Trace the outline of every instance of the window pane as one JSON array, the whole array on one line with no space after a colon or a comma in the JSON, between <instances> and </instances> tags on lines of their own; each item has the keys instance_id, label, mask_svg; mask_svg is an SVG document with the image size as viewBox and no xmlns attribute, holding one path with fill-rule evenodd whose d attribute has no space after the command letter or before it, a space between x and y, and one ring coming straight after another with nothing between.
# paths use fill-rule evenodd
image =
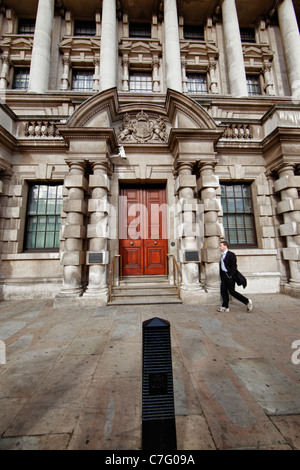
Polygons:
<instances>
[{"instance_id":1,"label":"window pane","mask_svg":"<svg viewBox=\"0 0 300 470\"><path fill-rule=\"evenodd\" d=\"M134 23L134 22L129 24L129 37L134 38L151 38L151 24L149 23Z\"/></svg>"},{"instance_id":2,"label":"window pane","mask_svg":"<svg viewBox=\"0 0 300 470\"><path fill-rule=\"evenodd\" d=\"M32 231L36 231L37 229L37 218L36 216L34 217L30 217L29 221L28 222L28 230Z\"/></svg>"},{"instance_id":3,"label":"window pane","mask_svg":"<svg viewBox=\"0 0 300 470\"><path fill-rule=\"evenodd\" d=\"M228 211L229 212L235 212L235 203L234 199L227 199Z\"/></svg>"},{"instance_id":4,"label":"window pane","mask_svg":"<svg viewBox=\"0 0 300 470\"><path fill-rule=\"evenodd\" d=\"M93 91L93 72L91 71L75 71L73 72L72 83L72 88L73 90L82 91Z\"/></svg>"},{"instance_id":5,"label":"window pane","mask_svg":"<svg viewBox=\"0 0 300 470\"><path fill-rule=\"evenodd\" d=\"M37 232L36 237L36 248L44 248L45 246L45 232Z\"/></svg>"},{"instance_id":6,"label":"window pane","mask_svg":"<svg viewBox=\"0 0 300 470\"><path fill-rule=\"evenodd\" d=\"M28 214L36 214L37 210L37 200L33 199L34 200L30 200L29 203L28 210Z\"/></svg>"},{"instance_id":7,"label":"window pane","mask_svg":"<svg viewBox=\"0 0 300 470\"><path fill-rule=\"evenodd\" d=\"M246 229L246 233L247 243L250 244L255 244L255 234L253 229L250 230Z\"/></svg>"},{"instance_id":8,"label":"window pane","mask_svg":"<svg viewBox=\"0 0 300 470\"><path fill-rule=\"evenodd\" d=\"M201 25L184 25L183 29L184 39L191 40L204 40L204 27Z\"/></svg>"},{"instance_id":9,"label":"window pane","mask_svg":"<svg viewBox=\"0 0 300 470\"><path fill-rule=\"evenodd\" d=\"M152 92L152 73L150 72L131 72L130 74L130 78L129 87L131 91L136 91L138 92L143 91L148 92L148 91Z\"/></svg>"},{"instance_id":10,"label":"window pane","mask_svg":"<svg viewBox=\"0 0 300 470\"><path fill-rule=\"evenodd\" d=\"M35 248L36 242L35 244L36 232L31 232L33 233L28 233L27 236L27 240L26 249L28 249Z\"/></svg>"},{"instance_id":11,"label":"window pane","mask_svg":"<svg viewBox=\"0 0 300 470\"><path fill-rule=\"evenodd\" d=\"M244 212L244 208L243 199L236 199L236 211L239 212Z\"/></svg>"},{"instance_id":12,"label":"window pane","mask_svg":"<svg viewBox=\"0 0 300 470\"><path fill-rule=\"evenodd\" d=\"M232 245L256 245L256 239L253 213L251 200L250 185L236 184L221 184L221 202L223 210L223 223L225 236Z\"/></svg>"},{"instance_id":13,"label":"window pane","mask_svg":"<svg viewBox=\"0 0 300 470\"><path fill-rule=\"evenodd\" d=\"M46 234L45 247L47 248L51 248L54 244L54 232L47 232Z\"/></svg>"},{"instance_id":14,"label":"window pane","mask_svg":"<svg viewBox=\"0 0 300 470\"><path fill-rule=\"evenodd\" d=\"M260 85L259 76L253 75L249 76L248 74L246 78L247 80L247 82L248 94L252 96L253 95L261 95L261 89Z\"/></svg>"},{"instance_id":15,"label":"window pane","mask_svg":"<svg viewBox=\"0 0 300 470\"><path fill-rule=\"evenodd\" d=\"M18 32L17 34L31 35L34 34L35 28L35 19L19 19L18 28Z\"/></svg>"},{"instance_id":16,"label":"window pane","mask_svg":"<svg viewBox=\"0 0 300 470\"><path fill-rule=\"evenodd\" d=\"M55 214L56 208L56 202L54 198L54 200L50 199L49 201L48 199L47 210L47 214Z\"/></svg>"},{"instance_id":17,"label":"window pane","mask_svg":"<svg viewBox=\"0 0 300 470\"><path fill-rule=\"evenodd\" d=\"M61 218L60 216L62 204L62 185L34 185L29 188L27 219L26 238L25 249L53 249L59 247L59 233L61 225Z\"/></svg>"},{"instance_id":18,"label":"window pane","mask_svg":"<svg viewBox=\"0 0 300 470\"><path fill-rule=\"evenodd\" d=\"M77 36L94 36L96 33L96 25L94 21L75 21L74 31L74 35Z\"/></svg>"},{"instance_id":19,"label":"window pane","mask_svg":"<svg viewBox=\"0 0 300 470\"><path fill-rule=\"evenodd\" d=\"M25 90L28 88L29 78L29 69L20 69L16 68L14 71L14 75L12 87L14 89L21 89Z\"/></svg>"},{"instance_id":20,"label":"window pane","mask_svg":"<svg viewBox=\"0 0 300 470\"><path fill-rule=\"evenodd\" d=\"M255 32L254 28L240 28L241 40L243 42L251 43L255 43L256 42L255 37Z\"/></svg>"},{"instance_id":21,"label":"window pane","mask_svg":"<svg viewBox=\"0 0 300 470\"><path fill-rule=\"evenodd\" d=\"M188 92L193 93L207 93L207 88L206 75L204 74L189 74L191 73L187 74L187 84Z\"/></svg>"}]
</instances>

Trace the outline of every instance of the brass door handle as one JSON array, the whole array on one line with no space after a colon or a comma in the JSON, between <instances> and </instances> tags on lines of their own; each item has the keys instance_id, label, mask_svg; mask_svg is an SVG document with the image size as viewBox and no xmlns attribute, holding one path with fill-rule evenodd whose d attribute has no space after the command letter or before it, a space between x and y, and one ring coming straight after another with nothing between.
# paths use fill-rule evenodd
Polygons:
<instances>
[{"instance_id":1,"label":"brass door handle","mask_svg":"<svg viewBox=\"0 0 300 470\"><path fill-rule=\"evenodd\" d=\"M157 245L157 241L154 241L154 245Z\"/></svg>"},{"instance_id":2,"label":"brass door handle","mask_svg":"<svg viewBox=\"0 0 300 470\"><path fill-rule=\"evenodd\" d=\"M130 245L133 245L134 244L133 241L130 241Z\"/></svg>"}]
</instances>

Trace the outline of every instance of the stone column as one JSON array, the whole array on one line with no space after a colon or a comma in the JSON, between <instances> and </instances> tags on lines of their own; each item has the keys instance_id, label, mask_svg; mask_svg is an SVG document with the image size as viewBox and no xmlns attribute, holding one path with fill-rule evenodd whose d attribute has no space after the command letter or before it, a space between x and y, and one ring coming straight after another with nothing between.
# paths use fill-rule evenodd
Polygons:
<instances>
[{"instance_id":1,"label":"stone column","mask_svg":"<svg viewBox=\"0 0 300 470\"><path fill-rule=\"evenodd\" d=\"M108 195L110 188L110 182L108 174L108 168L107 163L103 162L92 162L93 174L89 178L89 186L92 191L88 204L88 211L90 214L90 220L87 229L87 237L89 240L89 250L87 253L87 263L89 266L88 287L83 297L96 297L98 303L106 304L108 299L107 271L107 267L109 260L109 255L107 249L107 240L109 236L108 219L109 212Z\"/></svg>"},{"instance_id":2,"label":"stone column","mask_svg":"<svg viewBox=\"0 0 300 470\"><path fill-rule=\"evenodd\" d=\"M221 226L218 222L218 212L222 209L217 199L217 191L219 187L219 182L218 178L214 173L214 167L215 163L211 162L204 163L200 162L199 166L200 172L200 177L197 182L197 189L200 194L200 200L204 207L204 238L202 254L202 261L204 262L205 270L205 288L207 292L219 292L220 281L219 278L219 268L220 254L219 247L220 237L224 234Z\"/></svg>"},{"instance_id":3,"label":"stone column","mask_svg":"<svg viewBox=\"0 0 300 470\"><path fill-rule=\"evenodd\" d=\"M300 288L300 200L298 194L300 187L300 176L295 176L294 171L295 165L286 163L281 166L278 171L279 179L275 181L274 188L275 192L280 192L281 200L278 204L277 212L283 216L283 224L280 225L280 235L286 237L286 248L283 248L283 258L289 262L290 276L290 286L293 287Z\"/></svg>"},{"instance_id":4,"label":"stone column","mask_svg":"<svg viewBox=\"0 0 300 470\"><path fill-rule=\"evenodd\" d=\"M165 53L166 75L166 81L167 87L182 93L181 61L180 58L180 46L178 28L178 21L176 0L165 0L164 5L164 41Z\"/></svg>"},{"instance_id":5,"label":"stone column","mask_svg":"<svg viewBox=\"0 0 300 470\"><path fill-rule=\"evenodd\" d=\"M54 0L39 0L36 21L31 61L28 92L44 93L48 90L50 67L51 41L52 26L54 15Z\"/></svg>"},{"instance_id":6,"label":"stone column","mask_svg":"<svg viewBox=\"0 0 300 470\"><path fill-rule=\"evenodd\" d=\"M204 291L201 286L199 280L200 248L200 240L201 228L199 222L196 218L198 209L197 200L194 196L194 192L196 187L196 176L192 174L193 163L180 163L178 169L178 177L176 183L176 187L178 191L178 236L180 243L179 259L181 267L181 296L183 300L187 300L190 303L196 303L199 299L199 295L203 297ZM186 256L187 252L193 252L199 256L198 262L188 261Z\"/></svg>"},{"instance_id":7,"label":"stone column","mask_svg":"<svg viewBox=\"0 0 300 470\"><path fill-rule=\"evenodd\" d=\"M227 62L227 67L229 80L230 92L234 97L244 97L248 96L245 68L241 40L239 25L236 7L235 0L223 0L222 3L223 29L224 33L225 47Z\"/></svg>"},{"instance_id":8,"label":"stone column","mask_svg":"<svg viewBox=\"0 0 300 470\"><path fill-rule=\"evenodd\" d=\"M103 0L102 7L102 26L101 39L100 62L100 92L111 88L116 87L117 81L116 77L117 73L117 30L116 7L116 0Z\"/></svg>"},{"instance_id":9,"label":"stone column","mask_svg":"<svg viewBox=\"0 0 300 470\"><path fill-rule=\"evenodd\" d=\"M284 0L278 2L277 8L278 12L278 17L284 52L289 82L291 88L292 96L300 100L300 39L298 25L292 0Z\"/></svg>"},{"instance_id":10,"label":"stone column","mask_svg":"<svg viewBox=\"0 0 300 470\"><path fill-rule=\"evenodd\" d=\"M64 186L69 190L68 197L63 203L63 208L66 213L66 223L62 230L63 236L65 239L65 251L61 253L61 263L63 266L63 286L59 297L79 296L83 294L82 277L82 266L85 262L85 254L83 244L86 234L85 220L86 210L85 194L88 188L87 180L85 176L85 166L84 162L71 161L69 164L70 170L65 179Z\"/></svg>"}]
</instances>

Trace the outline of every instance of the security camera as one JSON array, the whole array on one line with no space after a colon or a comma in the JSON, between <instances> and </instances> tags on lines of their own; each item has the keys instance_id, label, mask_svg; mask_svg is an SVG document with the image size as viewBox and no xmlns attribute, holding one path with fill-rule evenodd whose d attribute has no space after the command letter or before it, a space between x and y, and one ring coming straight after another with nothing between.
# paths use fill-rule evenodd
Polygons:
<instances>
[{"instance_id":1,"label":"security camera","mask_svg":"<svg viewBox=\"0 0 300 470\"><path fill-rule=\"evenodd\" d=\"M118 158L127 159L125 152L125 150L123 146L120 146L119 148L119 152L118 154L110 155L110 158Z\"/></svg>"},{"instance_id":2,"label":"security camera","mask_svg":"<svg viewBox=\"0 0 300 470\"><path fill-rule=\"evenodd\" d=\"M125 150L123 146L120 146L119 148L119 152L118 156L120 156L122 158L126 159L126 157Z\"/></svg>"}]
</instances>

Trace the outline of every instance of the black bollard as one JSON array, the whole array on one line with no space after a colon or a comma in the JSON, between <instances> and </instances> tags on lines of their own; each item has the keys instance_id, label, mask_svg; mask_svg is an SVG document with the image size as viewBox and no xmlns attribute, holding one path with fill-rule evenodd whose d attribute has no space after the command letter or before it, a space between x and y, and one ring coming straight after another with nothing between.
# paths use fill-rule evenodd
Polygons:
<instances>
[{"instance_id":1,"label":"black bollard","mask_svg":"<svg viewBox=\"0 0 300 470\"><path fill-rule=\"evenodd\" d=\"M143 364L142 407L142 450L177 450L173 382L170 331L170 322L157 318L153 318L143 322Z\"/></svg>"}]
</instances>

